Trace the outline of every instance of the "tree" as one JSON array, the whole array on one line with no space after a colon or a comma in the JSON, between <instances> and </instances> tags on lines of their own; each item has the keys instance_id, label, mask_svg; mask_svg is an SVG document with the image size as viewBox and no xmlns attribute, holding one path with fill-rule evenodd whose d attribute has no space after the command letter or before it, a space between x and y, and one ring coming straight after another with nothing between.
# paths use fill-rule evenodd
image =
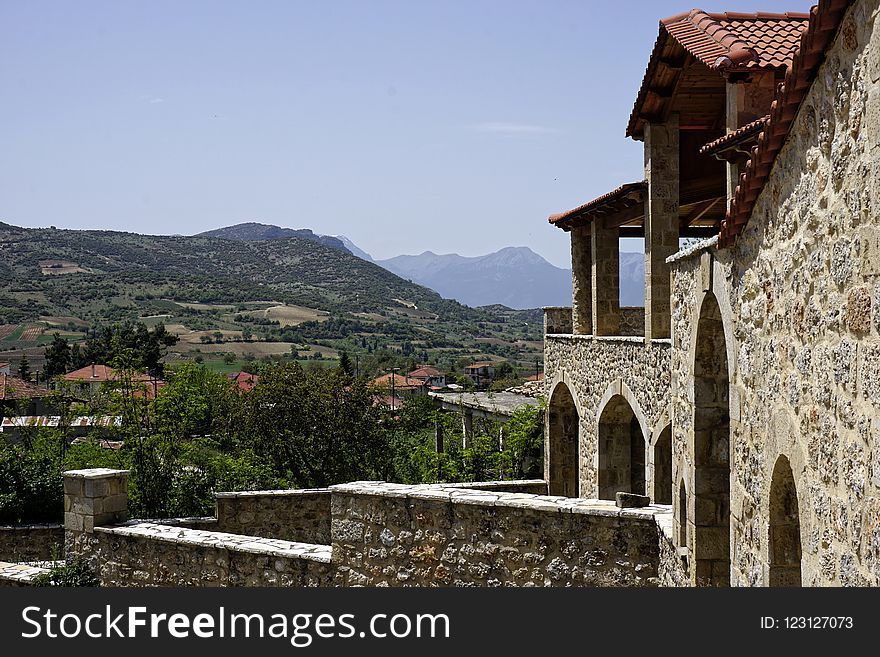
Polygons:
<instances>
[{"instance_id":1,"label":"tree","mask_svg":"<svg viewBox=\"0 0 880 657\"><path fill-rule=\"evenodd\" d=\"M354 372L350 358L346 351L341 351L340 354L339 365L339 369L347 375L349 376L353 376Z\"/></svg>"},{"instance_id":2,"label":"tree","mask_svg":"<svg viewBox=\"0 0 880 657\"><path fill-rule=\"evenodd\" d=\"M30 380L31 369L27 358L27 354L23 353L19 365L18 370L18 374L20 378L26 381Z\"/></svg>"},{"instance_id":3,"label":"tree","mask_svg":"<svg viewBox=\"0 0 880 657\"><path fill-rule=\"evenodd\" d=\"M67 372L71 364L71 351L69 343L67 339L62 337L57 332L53 334L53 341L46 347L44 352L46 364L45 365L45 370L47 377L51 377L64 374Z\"/></svg>"},{"instance_id":4,"label":"tree","mask_svg":"<svg viewBox=\"0 0 880 657\"><path fill-rule=\"evenodd\" d=\"M276 473L300 487L320 487L347 481L369 479L386 479L391 470L388 435L383 426L384 412L376 403L376 394L362 378L353 380L336 368L328 368L307 372L296 362L269 365L261 371L260 384L243 397L244 407L239 429L240 445L249 447L258 455L272 460Z\"/></svg>"}]
</instances>

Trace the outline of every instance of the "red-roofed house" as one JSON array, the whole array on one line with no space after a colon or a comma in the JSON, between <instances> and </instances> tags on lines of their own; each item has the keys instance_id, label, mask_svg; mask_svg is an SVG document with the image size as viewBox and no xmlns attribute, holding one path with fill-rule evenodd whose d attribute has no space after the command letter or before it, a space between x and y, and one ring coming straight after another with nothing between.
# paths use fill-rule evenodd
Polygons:
<instances>
[{"instance_id":1,"label":"red-roofed house","mask_svg":"<svg viewBox=\"0 0 880 657\"><path fill-rule=\"evenodd\" d=\"M424 365L411 372L407 375L410 379L415 379L421 382L430 388L435 389L444 388L446 385L446 376L445 372L430 366Z\"/></svg>"},{"instance_id":2,"label":"red-roofed house","mask_svg":"<svg viewBox=\"0 0 880 657\"><path fill-rule=\"evenodd\" d=\"M119 382L119 376L115 370L109 366L102 364L92 364L66 374L60 377L62 388L66 391L91 397L98 393L103 385L112 382ZM165 384L163 380L157 379L145 373L138 373L133 376L133 381L144 387L148 397L154 397Z\"/></svg>"},{"instance_id":3,"label":"red-roofed house","mask_svg":"<svg viewBox=\"0 0 880 657\"><path fill-rule=\"evenodd\" d=\"M822 0L808 13L711 13L695 9L662 20L625 132L644 144L644 176L569 210L550 215L549 223L570 233L572 260L572 307L545 309L545 474L550 494L614 500L621 494L640 494L673 513L667 548L682 557L674 579L683 584L715 586L880 585L880 546L867 547L865 519L879 527L880 469L872 427L880 426L880 25L880 0ZM645 308L619 307L619 250L623 237L645 240ZM834 505L842 507L857 526L836 519Z\"/></svg>"},{"instance_id":4,"label":"red-roofed house","mask_svg":"<svg viewBox=\"0 0 880 657\"><path fill-rule=\"evenodd\" d=\"M495 363L486 361L475 363L468 365L464 368L464 375L470 379L478 389L488 386L494 381L495 371L494 367Z\"/></svg>"},{"instance_id":5,"label":"red-roofed house","mask_svg":"<svg viewBox=\"0 0 880 657\"><path fill-rule=\"evenodd\" d=\"M259 375L245 372L236 372L227 374L229 379L235 382L240 390L247 391L251 391L259 381Z\"/></svg>"}]
</instances>

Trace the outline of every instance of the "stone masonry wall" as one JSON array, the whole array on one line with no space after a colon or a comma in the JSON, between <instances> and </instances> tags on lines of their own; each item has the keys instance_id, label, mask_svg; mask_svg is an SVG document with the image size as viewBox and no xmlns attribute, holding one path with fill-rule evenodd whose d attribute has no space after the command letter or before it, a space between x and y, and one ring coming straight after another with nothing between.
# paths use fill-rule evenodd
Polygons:
<instances>
[{"instance_id":1,"label":"stone masonry wall","mask_svg":"<svg viewBox=\"0 0 880 657\"><path fill-rule=\"evenodd\" d=\"M217 531L306 543L330 545L330 489L300 489L276 491L253 491L216 494Z\"/></svg>"},{"instance_id":2,"label":"stone masonry wall","mask_svg":"<svg viewBox=\"0 0 880 657\"><path fill-rule=\"evenodd\" d=\"M556 385L561 381L566 384L574 396L579 415L579 477L581 497L598 497L597 464L598 429L600 402L617 389L626 397L636 416L645 425L647 450L646 459L647 466L646 479L648 491L653 490L653 474L651 441L665 427L670 394L670 342L666 340L652 340L646 348L644 339L639 337L604 337L561 335L551 335L545 337L545 395L549 400ZM545 456L545 469L551 460ZM549 480L550 474L545 472L545 479Z\"/></svg>"},{"instance_id":3,"label":"stone masonry wall","mask_svg":"<svg viewBox=\"0 0 880 657\"><path fill-rule=\"evenodd\" d=\"M41 524L40 525L0 526L0 561L11 562L19 562L48 560L58 557L63 553L64 537L64 530L61 524Z\"/></svg>"},{"instance_id":4,"label":"stone masonry wall","mask_svg":"<svg viewBox=\"0 0 880 657\"><path fill-rule=\"evenodd\" d=\"M104 586L331 586L330 547L271 539L181 528L140 521L131 521L120 525L101 527L78 535L71 546L75 553L86 558Z\"/></svg>"},{"instance_id":5,"label":"stone masonry wall","mask_svg":"<svg viewBox=\"0 0 880 657\"><path fill-rule=\"evenodd\" d=\"M737 585L769 584L769 523L774 466L782 455L791 465L797 495L803 585L880 585L880 24L877 0L858 0L852 5L802 106L744 231L732 249L718 251L713 245L675 262L673 299L674 452L675 481L692 462L688 447L693 398L692 343L701 301L707 288L718 298L728 343L731 458L731 583Z\"/></svg>"},{"instance_id":6,"label":"stone masonry wall","mask_svg":"<svg viewBox=\"0 0 880 657\"><path fill-rule=\"evenodd\" d=\"M657 586L660 536L656 516L669 516L668 507L653 506L641 509L618 509L613 502L511 493L494 493L438 486L407 486L369 482L358 482L333 487L332 507L333 561L337 586Z\"/></svg>"}]
</instances>

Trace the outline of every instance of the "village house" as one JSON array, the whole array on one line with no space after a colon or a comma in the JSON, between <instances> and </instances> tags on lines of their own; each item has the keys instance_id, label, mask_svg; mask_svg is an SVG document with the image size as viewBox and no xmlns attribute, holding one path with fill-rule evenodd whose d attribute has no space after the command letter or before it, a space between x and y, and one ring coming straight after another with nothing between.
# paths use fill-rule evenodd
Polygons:
<instances>
[{"instance_id":1,"label":"village house","mask_svg":"<svg viewBox=\"0 0 880 657\"><path fill-rule=\"evenodd\" d=\"M118 384L122 381L121 375L112 368L103 364L91 364L63 375L58 380L58 388L65 392L86 399L90 399L98 395L107 384ZM164 381L143 373L136 373L132 378L132 382L142 389L148 397L155 397L160 389L165 385Z\"/></svg>"},{"instance_id":2,"label":"village house","mask_svg":"<svg viewBox=\"0 0 880 657\"><path fill-rule=\"evenodd\" d=\"M619 493L637 493L673 507L675 545L682 560L686 583L701 585L880 585L880 25L877 0L823 0L809 13L707 13L696 9L663 20L625 134L644 143L644 176L548 221L571 235L572 307L545 309L546 475L551 495L612 499ZM645 256L645 308L619 307L619 238L643 237Z\"/></svg>"},{"instance_id":3,"label":"village house","mask_svg":"<svg viewBox=\"0 0 880 657\"><path fill-rule=\"evenodd\" d=\"M446 375L443 371L427 365L423 365L411 372L407 375L410 379L414 379L420 381L431 390L436 391L445 388L447 384Z\"/></svg>"},{"instance_id":4,"label":"village house","mask_svg":"<svg viewBox=\"0 0 880 657\"><path fill-rule=\"evenodd\" d=\"M490 385L494 381L495 373L494 363L490 362L480 362L468 365L464 369L464 375L471 380L476 387L481 389Z\"/></svg>"}]
</instances>

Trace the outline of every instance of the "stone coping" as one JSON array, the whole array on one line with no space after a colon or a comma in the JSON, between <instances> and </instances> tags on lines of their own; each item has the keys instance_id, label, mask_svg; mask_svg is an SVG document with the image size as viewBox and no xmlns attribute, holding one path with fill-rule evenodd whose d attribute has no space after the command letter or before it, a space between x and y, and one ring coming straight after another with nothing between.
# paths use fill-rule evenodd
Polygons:
<instances>
[{"instance_id":1,"label":"stone coping","mask_svg":"<svg viewBox=\"0 0 880 657\"><path fill-rule=\"evenodd\" d=\"M681 260L686 259L698 253L709 249L712 247L717 245L718 239L717 235L697 243L666 258L666 263L671 264Z\"/></svg>"},{"instance_id":2,"label":"stone coping","mask_svg":"<svg viewBox=\"0 0 880 657\"><path fill-rule=\"evenodd\" d=\"M61 529L64 527L63 523L37 523L35 524L9 525L0 525L0 531L28 530L51 529Z\"/></svg>"},{"instance_id":3,"label":"stone coping","mask_svg":"<svg viewBox=\"0 0 880 657\"><path fill-rule=\"evenodd\" d=\"M330 494L330 488L313 488L311 489L286 489L253 491L223 492L215 493L214 497L223 499L228 498L244 498L262 496L292 496Z\"/></svg>"},{"instance_id":4,"label":"stone coping","mask_svg":"<svg viewBox=\"0 0 880 657\"><path fill-rule=\"evenodd\" d=\"M529 480L500 480L469 482L456 482L437 484L427 484L427 486L437 486L445 488L472 489L477 488L488 488L495 487L500 488L514 486L528 486L541 485L546 486L545 480L541 479L533 479Z\"/></svg>"},{"instance_id":5,"label":"stone coping","mask_svg":"<svg viewBox=\"0 0 880 657\"><path fill-rule=\"evenodd\" d=\"M445 501L455 504L485 506L503 508L516 508L536 511L568 513L653 521L657 516L668 515L671 519L672 510L671 506L654 504L639 508L617 508L615 501L580 498L573 498L522 493L493 492L439 485L405 485L380 482L354 482L330 487L335 492L354 495Z\"/></svg>"},{"instance_id":6,"label":"stone coping","mask_svg":"<svg viewBox=\"0 0 880 657\"><path fill-rule=\"evenodd\" d=\"M34 562L12 563L0 561L0 579L10 580L25 583L30 583L35 576L46 573L53 566L62 564L65 562Z\"/></svg>"},{"instance_id":7,"label":"stone coping","mask_svg":"<svg viewBox=\"0 0 880 657\"><path fill-rule=\"evenodd\" d=\"M65 471L61 474L65 477L84 479L98 479L116 477L130 474L131 470L122 470L106 468L92 468L86 469Z\"/></svg>"},{"instance_id":8,"label":"stone coping","mask_svg":"<svg viewBox=\"0 0 880 657\"><path fill-rule=\"evenodd\" d=\"M546 334L544 338L557 339L567 339L582 340L600 342L610 342L631 343L644 344L645 340L644 336L600 336L577 334ZM650 340L650 345L667 346L671 346L672 343L671 338L655 338Z\"/></svg>"},{"instance_id":9,"label":"stone coping","mask_svg":"<svg viewBox=\"0 0 880 657\"><path fill-rule=\"evenodd\" d=\"M572 306L545 306L541 309L545 311L564 310L568 310L568 311L572 310Z\"/></svg>"},{"instance_id":10,"label":"stone coping","mask_svg":"<svg viewBox=\"0 0 880 657\"><path fill-rule=\"evenodd\" d=\"M331 546L292 542L281 540L202 530L190 529L144 521L130 521L119 525L95 527L94 532L127 537L140 538L162 542L205 548L224 549L235 552L242 552L261 555L313 561L323 563L331 563Z\"/></svg>"}]
</instances>

